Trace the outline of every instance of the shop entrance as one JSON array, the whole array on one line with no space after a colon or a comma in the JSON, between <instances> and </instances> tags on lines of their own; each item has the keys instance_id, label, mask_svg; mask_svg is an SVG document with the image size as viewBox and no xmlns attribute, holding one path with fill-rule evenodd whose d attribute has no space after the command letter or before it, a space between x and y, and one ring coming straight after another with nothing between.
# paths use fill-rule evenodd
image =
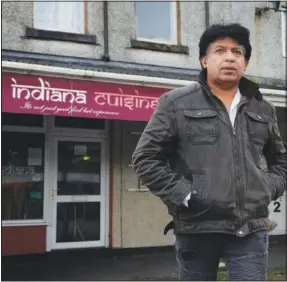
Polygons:
<instances>
[{"instance_id":1,"label":"shop entrance","mask_svg":"<svg viewBox=\"0 0 287 282\"><path fill-rule=\"evenodd\" d=\"M105 245L105 232L106 212L105 201L106 197L105 192L105 177L106 173L105 164L105 141L91 138L53 137L52 142L51 179L52 186L50 191L52 203L52 232L50 233L52 237L52 249L84 248L85 247L99 247Z\"/></svg>"}]
</instances>

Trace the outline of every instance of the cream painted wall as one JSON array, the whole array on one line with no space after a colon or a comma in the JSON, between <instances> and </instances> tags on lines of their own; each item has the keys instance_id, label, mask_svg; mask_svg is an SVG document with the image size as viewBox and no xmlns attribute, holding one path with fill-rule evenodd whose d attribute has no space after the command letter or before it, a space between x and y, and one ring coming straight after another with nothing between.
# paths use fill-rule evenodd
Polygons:
<instances>
[{"instance_id":1,"label":"cream painted wall","mask_svg":"<svg viewBox=\"0 0 287 282\"><path fill-rule=\"evenodd\" d=\"M111 139L113 143L113 150L112 154L113 158L113 211L112 215L113 225L112 233L113 239L113 248L145 247L171 245L173 244L173 235L170 231L167 236L163 235L163 230L165 226L171 219L164 204L150 192L145 192L129 191L129 189L136 189L138 185L138 180L134 171L129 165L133 151L140 135L134 135L130 132L141 132L144 127L143 123L123 121L114 121Z\"/></svg>"}]
</instances>

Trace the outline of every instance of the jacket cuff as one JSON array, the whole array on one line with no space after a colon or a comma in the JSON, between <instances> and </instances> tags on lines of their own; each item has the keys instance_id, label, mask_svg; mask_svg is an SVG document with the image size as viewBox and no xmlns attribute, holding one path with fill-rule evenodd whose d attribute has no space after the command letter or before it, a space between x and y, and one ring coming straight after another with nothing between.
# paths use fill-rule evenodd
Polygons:
<instances>
[{"instance_id":1,"label":"jacket cuff","mask_svg":"<svg viewBox=\"0 0 287 282\"><path fill-rule=\"evenodd\" d=\"M283 195L285 188L284 190L284 185L282 182L280 177L275 174L271 173L268 173L268 182L270 190L271 190L272 198L271 200L273 201L277 199Z\"/></svg>"},{"instance_id":2,"label":"jacket cuff","mask_svg":"<svg viewBox=\"0 0 287 282\"><path fill-rule=\"evenodd\" d=\"M182 205L191 192L191 182L184 178L181 178L178 182L174 188L174 196L172 200L173 203L179 206L183 206ZM188 207L188 204L187 205Z\"/></svg>"}]
</instances>

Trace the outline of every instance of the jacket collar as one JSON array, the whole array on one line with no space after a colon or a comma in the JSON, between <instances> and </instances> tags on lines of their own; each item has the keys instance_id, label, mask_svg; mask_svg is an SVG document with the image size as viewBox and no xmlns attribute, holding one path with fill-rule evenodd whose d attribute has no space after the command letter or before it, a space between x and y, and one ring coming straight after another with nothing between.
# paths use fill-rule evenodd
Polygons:
<instances>
[{"instance_id":1,"label":"jacket collar","mask_svg":"<svg viewBox=\"0 0 287 282\"><path fill-rule=\"evenodd\" d=\"M254 98L260 101L262 100L262 94L260 93L258 84L255 83L248 79L244 77L242 77L239 82L239 88L241 95L248 99L250 99ZM204 70L202 70L199 75L198 77L198 81L203 87L208 89L210 92L210 89L207 83L207 72Z\"/></svg>"}]
</instances>

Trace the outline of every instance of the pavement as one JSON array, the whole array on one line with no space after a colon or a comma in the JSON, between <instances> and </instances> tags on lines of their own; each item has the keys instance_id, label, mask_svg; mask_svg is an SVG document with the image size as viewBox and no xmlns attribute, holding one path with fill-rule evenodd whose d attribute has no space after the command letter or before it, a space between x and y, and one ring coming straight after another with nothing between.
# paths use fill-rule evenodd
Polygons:
<instances>
[{"instance_id":1,"label":"pavement","mask_svg":"<svg viewBox=\"0 0 287 282\"><path fill-rule=\"evenodd\" d=\"M154 281L163 280L177 280L177 272L174 253L171 248L151 248L149 251L145 250L144 253L134 253L131 249L130 251L104 250L93 249L66 251L56 251L40 255L6 257L2 257L2 270L1 268L2 277L1 281L41 281L45 280L54 281L78 281L82 280L91 281L99 280L103 281L122 280L128 281L139 280L150 280ZM270 243L269 260L269 268L282 271L286 271L286 256L287 252L286 243L286 237L279 242Z\"/></svg>"}]
</instances>

